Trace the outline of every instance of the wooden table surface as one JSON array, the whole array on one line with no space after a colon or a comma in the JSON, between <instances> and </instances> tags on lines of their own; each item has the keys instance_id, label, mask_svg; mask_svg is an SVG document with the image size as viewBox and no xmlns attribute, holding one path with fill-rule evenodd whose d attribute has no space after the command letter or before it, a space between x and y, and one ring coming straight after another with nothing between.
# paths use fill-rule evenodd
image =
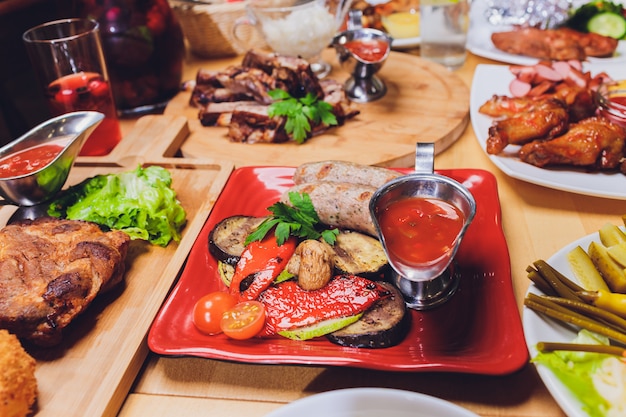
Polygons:
<instances>
[{"instance_id":1,"label":"wooden table surface","mask_svg":"<svg viewBox=\"0 0 626 417\"><path fill-rule=\"evenodd\" d=\"M532 365L527 365L518 372L504 376L488 376L430 372L400 373L317 366L289 366L241 364L194 358L168 358L150 354L120 412L120 417L149 416L197 416L230 417L236 416L259 417L289 402L314 394L331 390L355 387L385 387L410 390L445 399L468 409L483 417L558 417L564 415L542 383ZM480 168L493 172L497 179L502 211L503 226L510 253L514 291L521 312L523 298L529 284L525 272L526 266L535 260L547 258L567 244L597 230L606 222L619 223L622 214L626 213L626 205L621 201L579 195L546 188L510 178L498 170L480 148L470 124L456 142L436 157L435 168ZM476 64L497 63L470 54L465 65L454 72L470 88ZM193 79L197 68L202 66L202 61L191 59L186 64L186 79ZM133 121L123 121L123 131L129 131Z\"/></svg>"}]
</instances>

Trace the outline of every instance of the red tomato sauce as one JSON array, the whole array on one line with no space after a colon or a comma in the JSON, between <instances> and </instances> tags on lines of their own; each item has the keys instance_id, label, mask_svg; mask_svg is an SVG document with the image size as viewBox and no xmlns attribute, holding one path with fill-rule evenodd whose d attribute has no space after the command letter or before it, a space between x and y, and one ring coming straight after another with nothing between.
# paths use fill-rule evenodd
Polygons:
<instances>
[{"instance_id":1,"label":"red tomato sauce","mask_svg":"<svg viewBox=\"0 0 626 417\"><path fill-rule=\"evenodd\" d=\"M369 62L376 62L381 60L387 52L389 46L386 42L378 40L363 40L357 39L345 43L344 47L363 60Z\"/></svg>"},{"instance_id":2,"label":"red tomato sauce","mask_svg":"<svg viewBox=\"0 0 626 417\"><path fill-rule=\"evenodd\" d=\"M599 111L600 115L604 116L608 118L615 123L622 126L622 127L626 127L626 96L618 96L613 96L609 97L607 105L600 105Z\"/></svg>"},{"instance_id":3,"label":"red tomato sauce","mask_svg":"<svg viewBox=\"0 0 626 417\"><path fill-rule=\"evenodd\" d=\"M37 170L47 165L62 151L63 147L56 144L46 144L28 148L10 155L0 160L0 177L5 178L24 175Z\"/></svg>"},{"instance_id":4,"label":"red tomato sauce","mask_svg":"<svg viewBox=\"0 0 626 417\"><path fill-rule=\"evenodd\" d=\"M455 240L462 228L465 221L464 216L460 210L451 204L440 199L412 197L391 203L381 214L379 221L382 232L385 237L387 247L390 253L406 264L412 265L428 263L437 259L452 248Z\"/></svg>"}]
</instances>

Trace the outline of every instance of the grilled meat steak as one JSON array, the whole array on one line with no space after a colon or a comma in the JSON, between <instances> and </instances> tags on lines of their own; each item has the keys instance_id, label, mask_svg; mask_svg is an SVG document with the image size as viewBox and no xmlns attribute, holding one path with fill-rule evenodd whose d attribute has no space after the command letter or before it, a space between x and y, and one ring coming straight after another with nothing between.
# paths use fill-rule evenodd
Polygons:
<instances>
[{"instance_id":1,"label":"grilled meat steak","mask_svg":"<svg viewBox=\"0 0 626 417\"><path fill-rule=\"evenodd\" d=\"M6 329L20 338L41 346L51 346L61 342L63 329L80 313L85 310L99 292L110 288L121 281L125 270L125 259L129 242L128 235L120 231L103 232L93 223L52 218L42 218L35 220L27 220L9 225L0 230L0 328Z\"/></svg>"}]
</instances>

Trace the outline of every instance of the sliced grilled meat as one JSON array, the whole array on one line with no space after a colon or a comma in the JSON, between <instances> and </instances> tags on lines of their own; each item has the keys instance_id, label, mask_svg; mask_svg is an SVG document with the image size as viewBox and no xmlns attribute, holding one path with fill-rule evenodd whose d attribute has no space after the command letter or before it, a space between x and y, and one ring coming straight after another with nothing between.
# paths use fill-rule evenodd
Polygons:
<instances>
[{"instance_id":1,"label":"sliced grilled meat","mask_svg":"<svg viewBox=\"0 0 626 417\"><path fill-rule=\"evenodd\" d=\"M229 126L228 137L235 142L257 143L284 142L290 139L284 128L286 121L284 117L269 118L267 108L272 102L269 92L275 89L285 90L293 97L303 97L309 93L331 104L333 113L336 117L338 125L342 125L347 119L358 115L359 111L347 97L341 83L333 80L318 80L307 61L299 58L251 50L244 56L241 66L231 66L222 71L199 70L196 77L196 84L191 94L190 105L199 109L199 118L203 126ZM325 131L330 127L320 124L311 126L310 137Z\"/></svg>"}]
</instances>

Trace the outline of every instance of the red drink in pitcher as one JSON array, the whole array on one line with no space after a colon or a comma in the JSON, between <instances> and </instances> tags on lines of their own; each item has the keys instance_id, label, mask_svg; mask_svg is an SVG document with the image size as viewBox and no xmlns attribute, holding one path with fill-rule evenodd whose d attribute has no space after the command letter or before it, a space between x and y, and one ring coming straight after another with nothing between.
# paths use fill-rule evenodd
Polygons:
<instances>
[{"instance_id":1,"label":"red drink in pitcher","mask_svg":"<svg viewBox=\"0 0 626 417\"><path fill-rule=\"evenodd\" d=\"M54 116L75 111L95 111L105 114L104 118L100 124L88 138L80 152L81 156L90 155L88 156L106 155L121 141L121 134L110 85L100 74L93 72L81 72L64 76L49 84L46 94L52 112Z\"/></svg>"}]
</instances>

